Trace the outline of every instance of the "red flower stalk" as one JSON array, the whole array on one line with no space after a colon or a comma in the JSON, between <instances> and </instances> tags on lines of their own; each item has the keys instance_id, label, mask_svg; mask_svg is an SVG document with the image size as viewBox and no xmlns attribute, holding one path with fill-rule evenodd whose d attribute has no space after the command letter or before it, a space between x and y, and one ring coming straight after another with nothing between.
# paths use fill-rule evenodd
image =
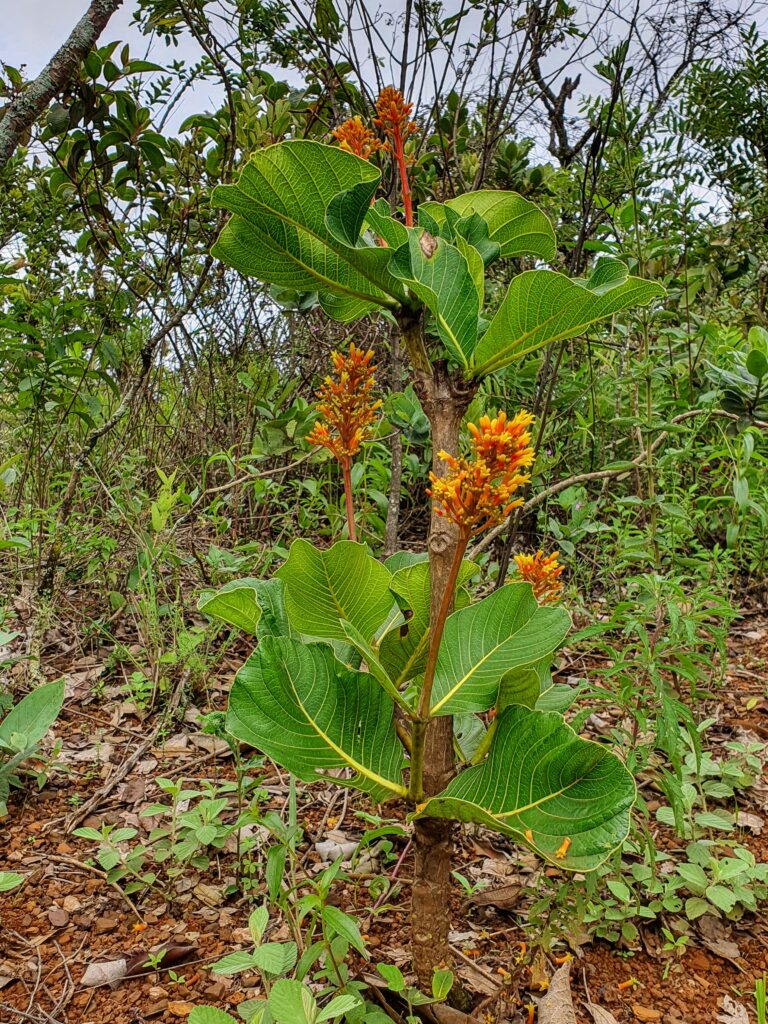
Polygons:
<instances>
[{"instance_id":1,"label":"red flower stalk","mask_svg":"<svg viewBox=\"0 0 768 1024\"><path fill-rule=\"evenodd\" d=\"M554 603L560 599L563 586L560 577L564 570L564 566L559 563L559 552L556 551L545 557L542 550L538 550L535 555L522 554L514 556L519 578L532 584L534 595L539 602L545 604Z\"/></svg>"},{"instance_id":2,"label":"red flower stalk","mask_svg":"<svg viewBox=\"0 0 768 1024\"><path fill-rule=\"evenodd\" d=\"M347 357L333 351L331 357L336 377L327 376L318 394L318 409L322 418L314 426L307 438L308 443L326 447L341 464L344 478L347 518L350 539L356 541L351 479L352 458L360 449L361 443L371 436L371 427L382 404L380 400L373 401L372 393L375 386L374 373L377 367L371 364L374 355L372 350L365 352L351 343Z\"/></svg>"},{"instance_id":3,"label":"red flower stalk","mask_svg":"<svg viewBox=\"0 0 768 1024\"><path fill-rule=\"evenodd\" d=\"M382 90L376 104L377 116L373 120L382 130L387 139L398 167L401 184L406 226L413 226L413 214L411 190L407 172L407 165L404 147L406 138L418 130L417 124L409 118L413 109L413 103L406 103L402 93L392 87L387 87Z\"/></svg>"}]
</instances>

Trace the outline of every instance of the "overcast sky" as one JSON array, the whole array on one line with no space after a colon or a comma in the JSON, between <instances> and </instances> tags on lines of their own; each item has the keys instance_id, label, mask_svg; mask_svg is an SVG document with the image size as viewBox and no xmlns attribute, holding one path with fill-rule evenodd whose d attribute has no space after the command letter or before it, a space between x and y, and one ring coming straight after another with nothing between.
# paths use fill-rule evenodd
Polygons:
<instances>
[{"instance_id":1,"label":"overcast sky","mask_svg":"<svg viewBox=\"0 0 768 1024\"><path fill-rule=\"evenodd\" d=\"M0 59L17 67L22 64L27 64L26 75L33 78L67 37L78 20L89 7L87 0L0 0ZM111 18L102 40L129 39L129 23L131 18L132 3L123 5ZM131 38L140 39L140 34L134 29L130 31Z\"/></svg>"},{"instance_id":2,"label":"overcast sky","mask_svg":"<svg viewBox=\"0 0 768 1024\"><path fill-rule=\"evenodd\" d=\"M16 67L26 64L25 77L34 79L66 39L79 19L89 7L89 0L0 0L0 60ZM117 40L122 43L129 42L132 57L144 57L151 40L142 34L138 27L131 24L135 4L130 0L126 0L112 16L97 45L104 45ZM195 43L184 36L177 47L166 48L162 41L155 41L152 56L156 63L161 64L177 59L196 60L200 52ZM176 125L189 112L203 108L214 109L221 101L220 91L212 84L202 83L196 87L194 99L190 96L190 109L177 111Z\"/></svg>"},{"instance_id":3,"label":"overcast sky","mask_svg":"<svg viewBox=\"0 0 768 1024\"><path fill-rule=\"evenodd\" d=\"M0 0L0 60L17 67L25 64L24 77L34 79L64 41L88 6L88 0ZM606 86L590 71L600 55L594 52L596 39L602 38L614 44L625 34L627 22L638 3L642 14L652 13L675 22L674 12L689 13L694 0L612 0L611 7L618 17L603 19L605 0L578 0L577 11L587 24L600 23L599 31L576 46L577 57L573 62L573 43L552 54L543 62L545 74L566 70L570 75L579 70L582 75L581 90L587 93L603 90ZM146 56L150 40L131 24L135 0L125 0L108 24L99 41L101 45L117 40L130 43L132 57ZM190 112L219 107L222 96L221 90L214 81L196 83L173 114L169 126L173 131ZM162 40L154 40L151 58L163 66L178 58L192 63L201 55L197 45L185 32L179 46L166 48ZM741 9L748 6L751 17L763 28L767 23L766 12L768 0L721 0L722 5ZM402 10L403 0L370 0L370 11L386 21L388 11L395 14ZM449 12L454 1L459 8L458 0L446 0L445 7ZM276 75L290 74L275 68ZM569 109L575 112L575 102ZM305 0L308 7L313 0Z\"/></svg>"}]
</instances>

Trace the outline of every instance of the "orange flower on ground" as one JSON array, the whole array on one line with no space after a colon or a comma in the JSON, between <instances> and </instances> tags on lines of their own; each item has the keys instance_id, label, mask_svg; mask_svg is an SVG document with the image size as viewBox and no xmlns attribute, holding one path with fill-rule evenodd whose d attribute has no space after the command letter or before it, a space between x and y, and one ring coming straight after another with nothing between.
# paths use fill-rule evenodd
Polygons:
<instances>
[{"instance_id":1,"label":"orange flower on ground","mask_svg":"<svg viewBox=\"0 0 768 1024\"><path fill-rule=\"evenodd\" d=\"M563 586L560 577L564 570L564 566L559 563L559 552L555 552L545 557L542 551L538 550L535 555L522 554L514 556L519 577L523 580L531 583L535 598L542 603L552 603L559 600Z\"/></svg>"},{"instance_id":2,"label":"orange flower on ground","mask_svg":"<svg viewBox=\"0 0 768 1024\"><path fill-rule=\"evenodd\" d=\"M371 365L373 350L364 351L351 344L348 355L333 352L331 357L335 372L335 377L327 376L318 395L318 407L321 417L307 437L309 444L327 447L342 465L349 536L354 542L356 535L352 495L351 468L352 457L359 451L362 442L371 435L371 427L383 402L373 399L372 393L375 386L374 373L377 366Z\"/></svg>"},{"instance_id":3,"label":"orange flower on ground","mask_svg":"<svg viewBox=\"0 0 768 1024\"><path fill-rule=\"evenodd\" d=\"M481 532L490 526L503 522L511 510L522 504L522 499L512 499L515 492L530 480L530 474L522 472L533 464L534 456L529 428L533 421L532 414L521 411L510 421L502 410L494 419L483 415L478 425L468 424L471 436L471 456L456 458L442 451L439 456L448 466L448 473L440 478L430 473L432 488L430 492L438 514L454 522L465 536Z\"/></svg>"},{"instance_id":4,"label":"orange flower on ground","mask_svg":"<svg viewBox=\"0 0 768 1024\"><path fill-rule=\"evenodd\" d=\"M401 92L391 87L386 87L381 91L376 105L377 115L374 119L374 124L378 125L386 136L399 171L402 193L406 226L413 226L413 214L411 190L407 172L407 164L404 147L406 138L418 130L417 124L410 119L414 104L406 102Z\"/></svg>"},{"instance_id":5,"label":"orange flower on ground","mask_svg":"<svg viewBox=\"0 0 768 1024\"><path fill-rule=\"evenodd\" d=\"M370 428L376 418L376 413L383 403L372 399L372 393L375 386L374 373L377 367L371 364L374 354L372 350L365 352L351 343L348 355L332 352L331 357L336 377L326 377L318 396L319 401L317 406L321 418L306 439L311 444L326 447L341 462L357 454L363 441L371 436Z\"/></svg>"},{"instance_id":6,"label":"orange flower on ground","mask_svg":"<svg viewBox=\"0 0 768 1024\"><path fill-rule=\"evenodd\" d=\"M377 152L383 148L383 144L371 129L364 125L359 115L347 120L331 133L338 143L340 148L368 161Z\"/></svg>"}]
</instances>

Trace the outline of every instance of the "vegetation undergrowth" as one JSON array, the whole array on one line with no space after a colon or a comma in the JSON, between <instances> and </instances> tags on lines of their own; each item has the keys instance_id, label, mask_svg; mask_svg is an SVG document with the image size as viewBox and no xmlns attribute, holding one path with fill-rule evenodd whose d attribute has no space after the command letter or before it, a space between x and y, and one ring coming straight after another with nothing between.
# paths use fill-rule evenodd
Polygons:
<instances>
[{"instance_id":1,"label":"vegetation undergrowth","mask_svg":"<svg viewBox=\"0 0 768 1024\"><path fill-rule=\"evenodd\" d=\"M6 62L0 80L0 824L65 793L65 837L140 925L148 907L170 914L180 897L242 909L248 940L207 966L218 978L255 980L236 1012L247 1022L438 1020L445 1001L460 1010L533 1020L541 955L548 965L599 939L630 965L653 948L665 982L681 975L697 943L733 958L734 937L768 898L761 833L766 652L734 663L734 647L762 624L768 590L767 44L744 4L710 5L672 21L639 11L625 34L561 3L483 5L478 27L449 4L369 23L370 4L195 4L137 0L132 31L150 39L158 61L134 57L135 46L90 39L37 108L39 88ZM517 962L501 969L493 997L472 990L455 922L478 931L496 887L468 848L492 849L508 865L516 892L496 908L526 939ZM130 819L106 809L120 770L194 738L201 764L163 764ZM381 959L369 932L388 915L411 914L405 962ZM99 724L90 764L71 752L71 730L107 721L124 733L121 766L107 769L115 740ZM0 891L19 901L34 875L10 861L0 869ZM590 96L565 71L542 73L562 49L591 72ZM166 948L148 949L145 971L186 987ZM235 1004L194 1007L191 1024L229 1024ZM764 974L747 994L765 1017ZM598 40L599 58L578 56L579 41ZM214 89L213 109L201 109L200 87Z\"/></svg>"}]
</instances>

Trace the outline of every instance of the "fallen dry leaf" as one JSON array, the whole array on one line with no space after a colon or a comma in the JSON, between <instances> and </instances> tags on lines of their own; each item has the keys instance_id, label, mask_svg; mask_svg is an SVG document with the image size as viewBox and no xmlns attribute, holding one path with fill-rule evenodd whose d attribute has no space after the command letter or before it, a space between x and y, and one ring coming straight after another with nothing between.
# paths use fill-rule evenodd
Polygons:
<instances>
[{"instance_id":1,"label":"fallen dry leaf","mask_svg":"<svg viewBox=\"0 0 768 1024\"><path fill-rule=\"evenodd\" d=\"M118 797L123 804L130 805L135 805L144 799L145 794L146 784L144 780L135 778L128 781L121 786L118 791Z\"/></svg>"},{"instance_id":2,"label":"fallen dry leaf","mask_svg":"<svg viewBox=\"0 0 768 1024\"><path fill-rule=\"evenodd\" d=\"M741 955L739 947L732 939L732 932L731 927L727 925L720 919L710 914L705 914L696 922L702 943L707 949L724 959L731 961L739 959Z\"/></svg>"},{"instance_id":3,"label":"fallen dry leaf","mask_svg":"<svg viewBox=\"0 0 768 1024\"><path fill-rule=\"evenodd\" d=\"M613 1015L603 1007L596 1007L593 1001L588 1003L587 1008L592 1016L592 1020L597 1024L618 1024L618 1022Z\"/></svg>"},{"instance_id":4,"label":"fallen dry leaf","mask_svg":"<svg viewBox=\"0 0 768 1024\"><path fill-rule=\"evenodd\" d=\"M126 970L126 976L131 977L147 973L152 970L151 960L157 960L160 954L163 954L159 961L159 970L172 968L193 956L197 951L197 947L193 945L183 945L168 944L155 951L151 959L148 951L143 950L135 954L127 961Z\"/></svg>"},{"instance_id":5,"label":"fallen dry leaf","mask_svg":"<svg viewBox=\"0 0 768 1024\"><path fill-rule=\"evenodd\" d=\"M478 1024L477 1018L470 1016L463 1012L450 1007L445 1004L438 1004L432 1007L432 1013L436 1020L441 1024Z\"/></svg>"},{"instance_id":6,"label":"fallen dry leaf","mask_svg":"<svg viewBox=\"0 0 768 1024\"><path fill-rule=\"evenodd\" d=\"M500 986L488 977L484 971L470 963L465 962L457 968L457 973L462 980L466 982L470 989L485 996L497 996Z\"/></svg>"},{"instance_id":7,"label":"fallen dry leaf","mask_svg":"<svg viewBox=\"0 0 768 1024\"><path fill-rule=\"evenodd\" d=\"M209 734L201 733L194 733L189 738L191 743L210 754L220 757L232 756L232 751L227 741Z\"/></svg>"},{"instance_id":8,"label":"fallen dry leaf","mask_svg":"<svg viewBox=\"0 0 768 1024\"><path fill-rule=\"evenodd\" d=\"M742 828L749 828L752 833L758 836L762 834L764 826L764 819L757 815L752 813L739 810L737 816L737 825Z\"/></svg>"},{"instance_id":9,"label":"fallen dry leaf","mask_svg":"<svg viewBox=\"0 0 768 1024\"><path fill-rule=\"evenodd\" d=\"M86 987L98 987L106 985L116 986L126 975L127 963L125 958L111 961L89 964L81 980L81 984Z\"/></svg>"},{"instance_id":10,"label":"fallen dry leaf","mask_svg":"<svg viewBox=\"0 0 768 1024\"><path fill-rule=\"evenodd\" d=\"M9 984L17 980L16 974L9 974L5 972L5 968L0 968L0 991Z\"/></svg>"},{"instance_id":11,"label":"fallen dry leaf","mask_svg":"<svg viewBox=\"0 0 768 1024\"><path fill-rule=\"evenodd\" d=\"M47 916L52 926L56 928L63 928L69 923L69 915L66 910L58 907L52 907L48 912Z\"/></svg>"},{"instance_id":12,"label":"fallen dry leaf","mask_svg":"<svg viewBox=\"0 0 768 1024\"><path fill-rule=\"evenodd\" d=\"M322 861L327 862L334 861L340 857L346 860L352 857L360 844L356 841L338 841L331 839L326 839L316 843L315 848Z\"/></svg>"},{"instance_id":13,"label":"fallen dry leaf","mask_svg":"<svg viewBox=\"0 0 768 1024\"><path fill-rule=\"evenodd\" d=\"M747 1011L742 1005L737 1003L727 994L723 996L717 1019L720 1024L749 1024L749 1019Z\"/></svg>"},{"instance_id":14,"label":"fallen dry leaf","mask_svg":"<svg viewBox=\"0 0 768 1024\"><path fill-rule=\"evenodd\" d=\"M192 891L194 895L209 907L217 906L223 902L224 898L224 893L220 887L213 886L199 881L194 887Z\"/></svg>"},{"instance_id":15,"label":"fallen dry leaf","mask_svg":"<svg viewBox=\"0 0 768 1024\"><path fill-rule=\"evenodd\" d=\"M530 982L528 987L535 992L542 993L547 991L550 985L550 965L543 950L539 949L536 953L530 965Z\"/></svg>"},{"instance_id":16,"label":"fallen dry leaf","mask_svg":"<svg viewBox=\"0 0 768 1024\"><path fill-rule=\"evenodd\" d=\"M595 1024L618 1024L614 1015L604 1008L588 1002L587 1008Z\"/></svg>"},{"instance_id":17,"label":"fallen dry leaf","mask_svg":"<svg viewBox=\"0 0 768 1024\"><path fill-rule=\"evenodd\" d=\"M519 885L504 885L496 888L478 892L468 898L467 903L476 906L492 906L498 909L511 909L519 902L523 887Z\"/></svg>"},{"instance_id":18,"label":"fallen dry leaf","mask_svg":"<svg viewBox=\"0 0 768 1024\"><path fill-rule=\"evenodd\" d=\"M538 1002L538 1024L577 1024L570 986L570 962L566 962L555 972L550 981L548 991Z\"/></svg>"},{"instance_id":19,"label":"fallen dry leaf","mask_svg":"<svg viewBox=\"0 0 768 1024\"><path fill-rule=\"evenodd\" d=\"M188 749L189 741L188 735L182 733L178 733L168 738L159 748L165 755L183 753Z\"/></svg>"}]
</instances>

